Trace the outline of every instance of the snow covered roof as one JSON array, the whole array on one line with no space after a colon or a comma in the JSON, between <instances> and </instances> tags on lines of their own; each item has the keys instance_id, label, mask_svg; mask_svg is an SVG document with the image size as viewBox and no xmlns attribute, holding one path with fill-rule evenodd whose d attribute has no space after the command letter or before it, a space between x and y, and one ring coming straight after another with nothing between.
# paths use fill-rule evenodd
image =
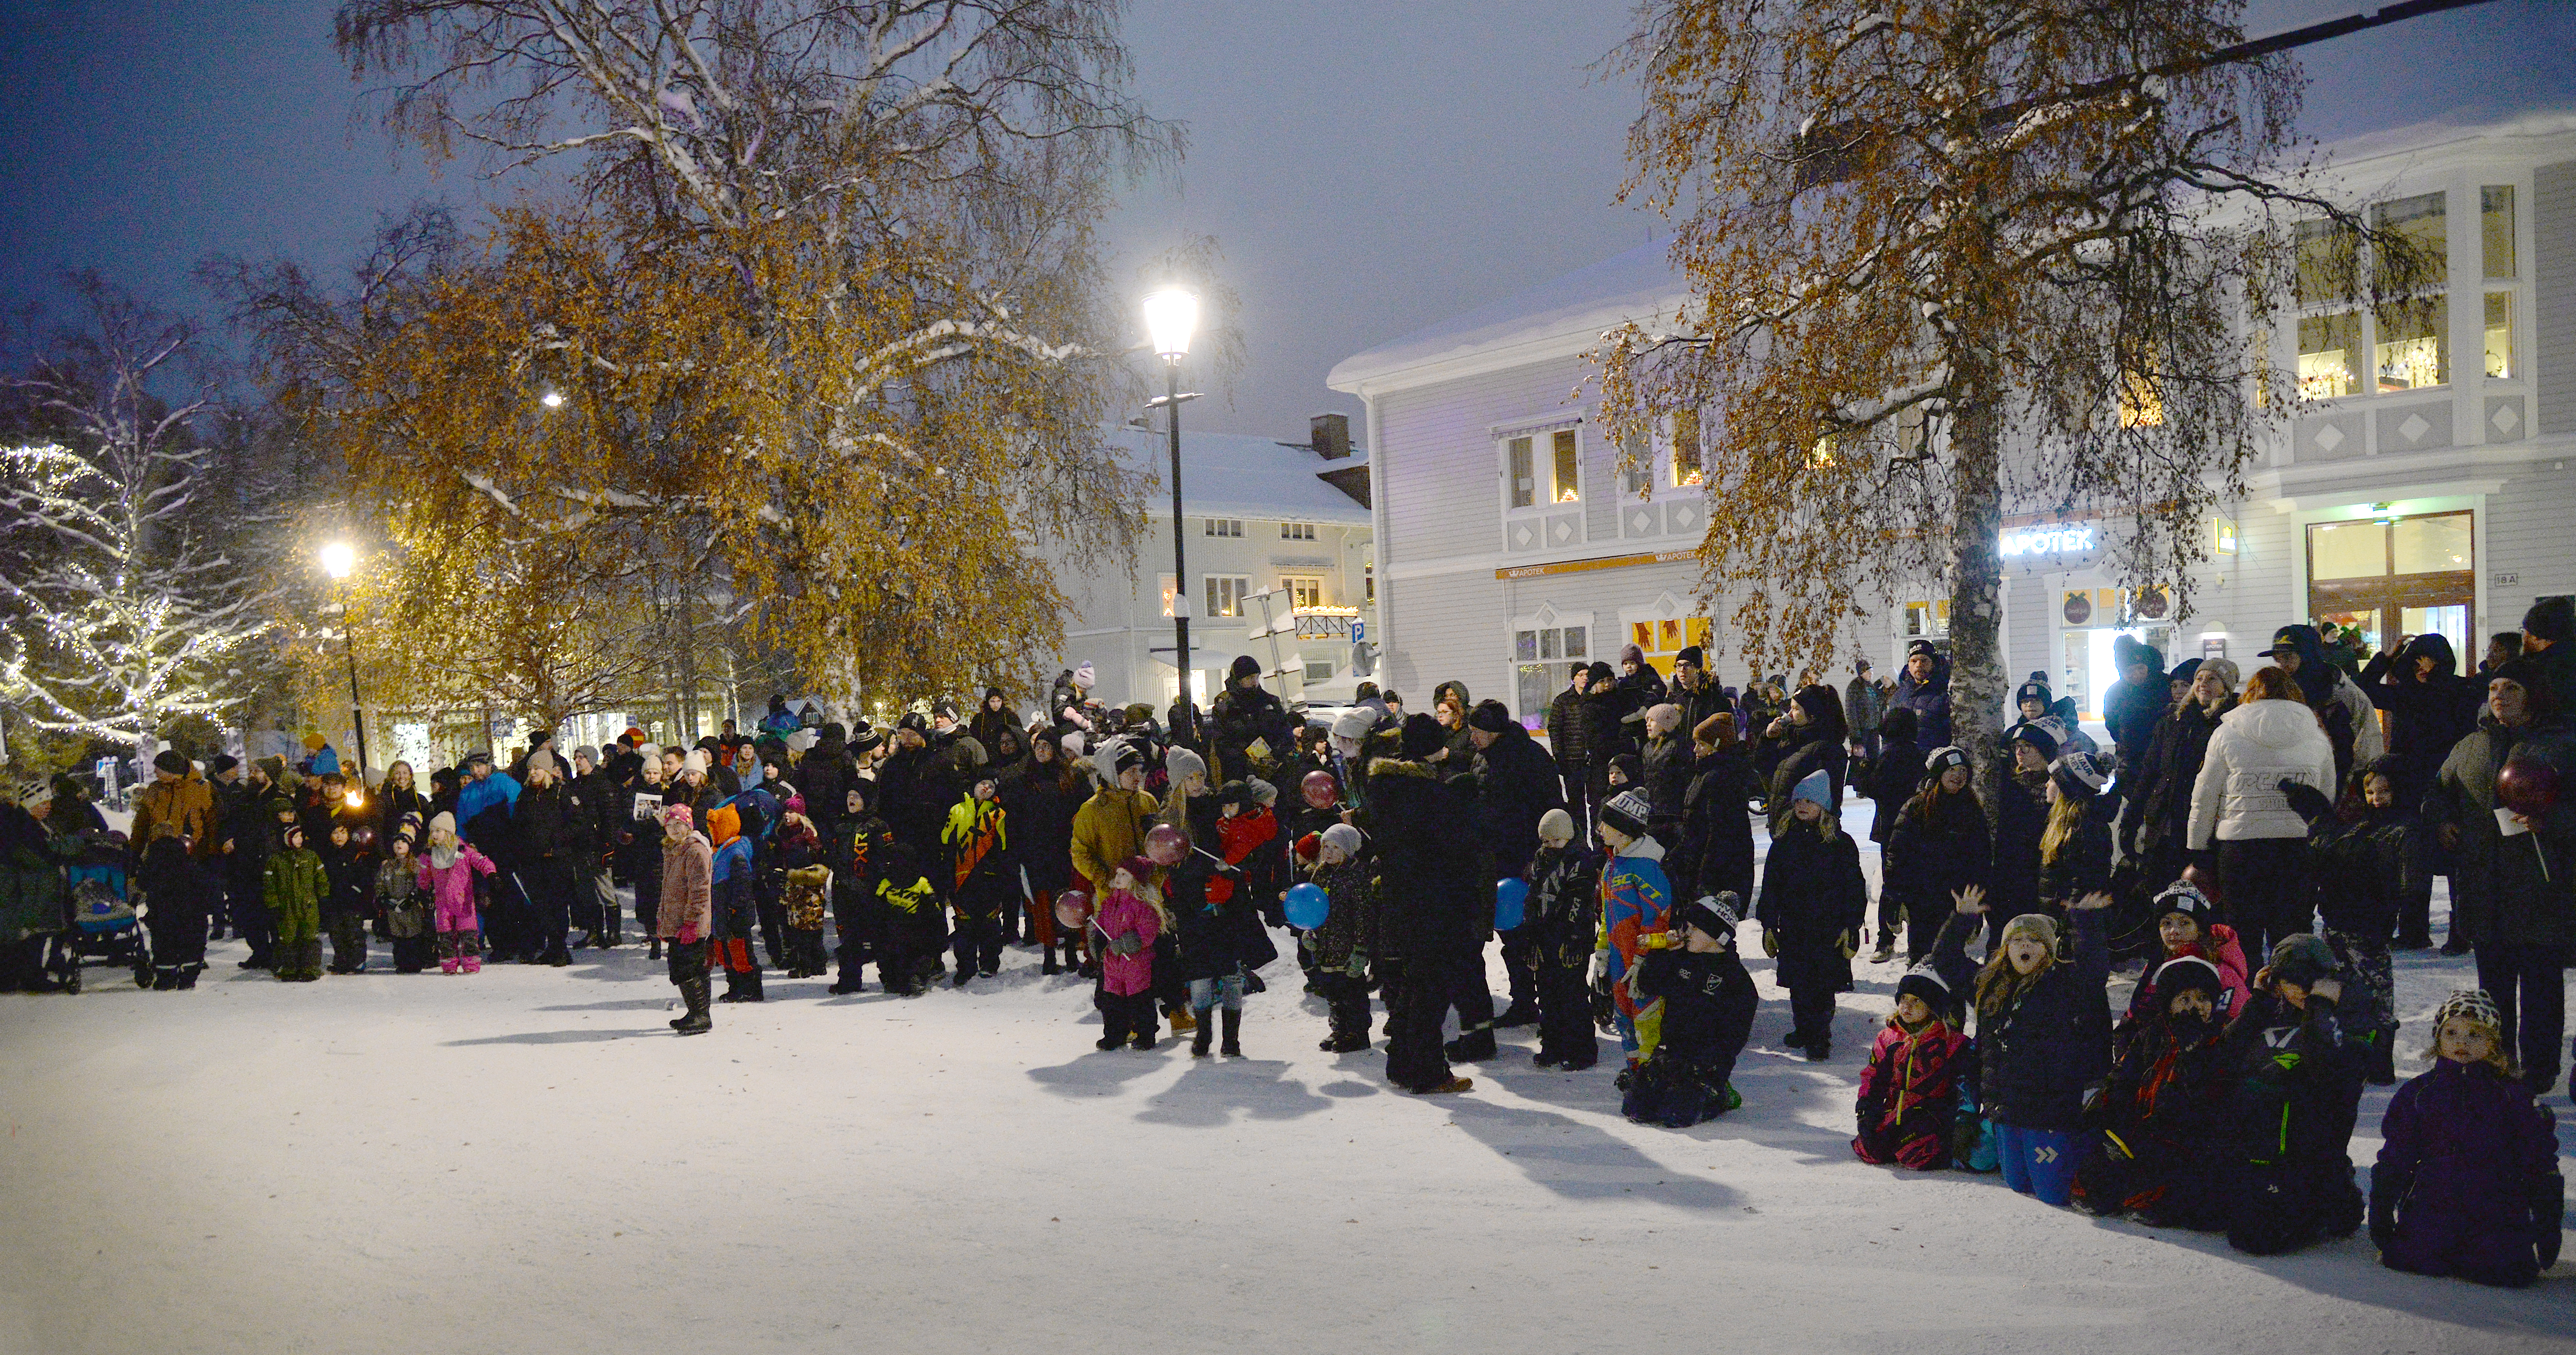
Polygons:
<instances>
[{"instance_id":1,"label":"snow covered roof","mask_svg":"<svg viewBox=\"0 0 2576 1355\"><path fill-rule=\"evenodd\" d=\"M1182 434L1184 513L1197 516L1369 525L1371 511L1319 476L1322 472L1367 466L1367 453L1355 447L1349 458L1328 461L1302 443L1249 435L1191 431L1185 416ZM1168 451L1164 432L1123 426L1115 436L1130 455L1130 464L1152 475L1143 505L1150 516L1169 514Z\"/></svg>"},{"instance_id":2,"label":"snow covered roof","mask_svg":"<svg viewBox=\"0 0 2576 1355\"><path fill-rule=\"evenodd\" d=\"M1670 260L1671 241L1659 239L1346 358L1331 370L1326 383L1335 390L1356 391L1362 384L1446 360L1519 347L1554 348L1573 338L1586 348L1598 334L1628 320L1673 312L1685 298L1685 287Z\"/></svg>"}]
</instances>

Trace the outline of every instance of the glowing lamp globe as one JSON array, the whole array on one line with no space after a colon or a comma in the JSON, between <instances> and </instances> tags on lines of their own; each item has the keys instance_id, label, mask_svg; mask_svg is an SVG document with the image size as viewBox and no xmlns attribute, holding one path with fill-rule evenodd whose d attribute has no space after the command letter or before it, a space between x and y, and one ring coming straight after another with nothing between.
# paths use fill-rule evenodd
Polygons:
<instances>
[{"instance_id":1,"label":"glowing lamp globe","mask_svg":"<svg viewBox=\"0 0 2576 1355\"><path fill-rule=\"evenodd\" d=\"M353 573L356 561L355 548L346 542L333 542L322 547L319 553L319 560L323 569L334 579L346 579Z\"/></svg>"},{"instance_id":2,"label":"glowing lamp globe","mask_svg":"<svg viewBox=\"0 0 2576 1355\"><path fill-rule=\"evenodd\" d=\"M1176 362L1187 354L1198 316L1198 298L1186 288L1174 286L1160 289L1148 295L1143 302L1144 317L1150 342L1155 352L1167 361Z\"/></svg>"}]
</instances>

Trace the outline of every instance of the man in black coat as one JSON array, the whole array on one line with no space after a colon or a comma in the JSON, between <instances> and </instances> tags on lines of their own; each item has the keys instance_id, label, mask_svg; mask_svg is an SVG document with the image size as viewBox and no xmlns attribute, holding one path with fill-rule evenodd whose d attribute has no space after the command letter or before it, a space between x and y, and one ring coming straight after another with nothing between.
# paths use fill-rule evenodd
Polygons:
<instances>
[{"instance_id":1,"label":"man in black coat","mask_svg":"<svg viewBox=\"0 0 2576 1355\"><path fill-rule=\"evenodd\" d=\"M1382 897L1382 930L1391 949L1406 959L1387 1000L1389 1008L1387 1075L1395 1084L1419 1095L1470 1090L1473 1081L1453 1075L1442 1045L1442 1025L1453 994L1471 967L1481 988L1481 946L1492 919L1491 874L1480 843L1474 803L1461 785L1438 781L1426 760L1447 741L1444 731L1432 717L1416 713L1402 726L1399 755L1371 760L1362 828L1377 849Z\"/></svg>"},{"instance_id":2,"label":"man in black coat","mask_svg":"<svg viewBox=\"0 0 2576 1355\"><path fill-rule=\"evenodd\" d=\"M574 775L565 783L576 828L578 860L574 867L575 887L572 896L573 924L584 931L578 946L614 947L621 935L622 918L610 860L614 841L610 810L624 808L624 801L595 748L585 745L573 753Z\"/></svg>"},{"instance_id":3,"label":"man in black coat","mask_svg":"<svg viewBox=\"0 0 2576 1355\"><path fill-rule=\"evenodd\" d=\"M1279 700L1260 685L1261 666L1252 656L1242 655L1232 661L1226 690L1217 697L1212 710L1213 740L1217 765L1211 769L1211 779L1219 781L1274 774L1292 756L1296 727ZM1251 751L1260 744L1261 753Z\"/></svg>"},{"instance_id":4,"label":"man in black coat","mask_svg":"<svg viewBox=\"0 0 2576 1355\"><path fill-rule=\"evenodd\" d=\"M1590 664L1579 662L1570 665L1569 684L1552 699L1546 719L1549 748L1572 815L1577 821L1578 840L1585 831L1588 819L1584 798L1589 779L1590 738L1582 701L1590 681Z\"/></svg>"},{"instance_id":5,"label":"man in black coat","mask_svg":"<svg viewBox=\"0 0 2576 1355\"><path fill-rule=\"evenodd\" d=\"M1538 845L1538 823L1549 811L1563 806L1558 774L1545 753L1498 700L1479 702L1468 715L1468 735L1476 750L1475 777L1478 815L1496 879L1523 876ZM1515 932L1504 932L1502 950L1509 979L1510 1001L1507 1010L1493 1021L1497 1028L1534 1024L1538 1017L1535 970L1532 953ZM1475 977L1478 990L1483 988L1481 964Z\"/></svg>"},{"instance_id":6,"label":"man in black coat","mask_svg":"<svg viewBox=\"0 0 2576 1355\"><path fill-rule=\"evenodd\" d=\"M264 868L277 845L279 812L292 804L273 778L284 769L282 760L271 755L252 762L238 793L219 805L218 846L229 913L233 927L249 945L249 954L238 966L247 969L271 969L274 961L274 924L263 897Z\"/></svg>"},{"instance_id":7,"label":"man in black coat","mask_svg":"<svg viewBox=\"0 0 2576 1355\"><path fill-rule=\"evenodd\" d=\"M815 743L808 749L788 777L806 803L808 818L813 821L821 838L828 843L837 840L839 822L846 812L846 792L857 771L847 749L847 730L839 722L826 722L819 727Z\"/></svg>"}]
</instances>

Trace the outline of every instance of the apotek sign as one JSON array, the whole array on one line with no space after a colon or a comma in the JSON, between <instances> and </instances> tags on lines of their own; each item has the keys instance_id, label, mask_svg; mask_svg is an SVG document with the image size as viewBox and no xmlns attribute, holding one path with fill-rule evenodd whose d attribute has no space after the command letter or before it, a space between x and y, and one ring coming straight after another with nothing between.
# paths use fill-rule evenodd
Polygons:
<instances>
[{"instance_id":1,"label":"apotek sign","mask_svg":"<svg viewBox=\"0 0 2576 1355\"><path fill-rule=\"evenodd\" d=\"M2095 524L2052 524L2013 530L2001 534L1998 550L2003 557L2030 555L2053 555L2088 552L2095 548L2096 528Z\"/></svg>"}]
</instances>

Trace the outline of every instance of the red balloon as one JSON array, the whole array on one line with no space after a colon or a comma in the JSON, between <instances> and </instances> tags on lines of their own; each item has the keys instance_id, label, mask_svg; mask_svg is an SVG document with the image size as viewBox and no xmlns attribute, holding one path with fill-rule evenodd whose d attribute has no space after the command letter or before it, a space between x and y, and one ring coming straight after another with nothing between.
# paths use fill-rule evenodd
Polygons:
<instances>
[{"instance_id":1,"label":"red balloon","mask_svg":"<svg viewBox=\"0 0 2576 1355\"><path fill-rule=\"evenodd\" d=\"M1172 824L1158 824L1147 833L1144 844L1148 858L1159 865L1169 866L1178 863L1189 849L1188 836Z\"/></svg>"},{"instance_id":2,"label":"red balloon","mask_svg":"<svg viewBox=\"0 0 2576 1355\"><path fill-rule=\"evenodd\" d=\"M1054 904L1055 914L1059 924L1069 929L1079 930L1089 920L1092 910L1092 902L1089 894L1077 889L1068 889L1060 894Z\"/></svg>"},{"instance_id":3,"label":"red balloon","mask_svg":"<svg viewBox=\"0 0 2576 1355\"><path fill-rule=\"evenodd\" d=\"M1301 798L1312 808L1321 809L1330 807L1337 798L1338 788L1334 778L1330 773L1322 770L1308 772L1300 781Z\"/></svg>"},{"instance_id":4,"label":"red balloon","mask_svg":"<svg viewBox=\"0 0 2576 1355\"><path fill-rule=\"evenodd\" d=\"M2530 816L2544 814L2555 805L2559 792L2558 771L2547 762L2511 760L2499 771L2496 782L2496 796L2498 804L2519 814Z\"/></svg>"}]
</instances>

